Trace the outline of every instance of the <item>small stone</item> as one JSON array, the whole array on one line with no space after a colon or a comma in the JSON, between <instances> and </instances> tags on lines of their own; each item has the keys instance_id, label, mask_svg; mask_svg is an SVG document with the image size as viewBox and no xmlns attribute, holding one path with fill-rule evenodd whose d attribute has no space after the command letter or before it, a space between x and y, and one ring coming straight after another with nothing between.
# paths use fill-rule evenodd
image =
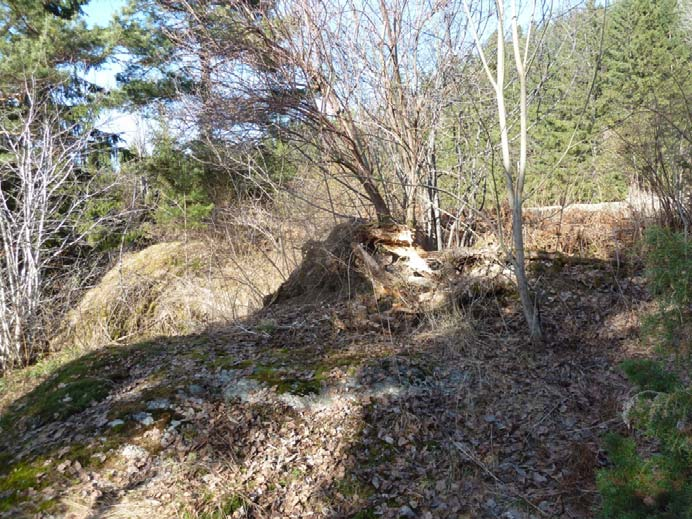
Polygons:
<instances>
[{"instance_id":1,"label":"small stone","mask_svg":"<svg viewBox=\"0 0 692 519\"><path fill-rule=\"evenodd\" d=\"M141 412L133 415L133 419L134 419L140 423L145 426L149 426L153 424L154 420L151 414L143 412Z\"/></svg>"},{"instance_id":2,"label":"small stone","mask_svg":"<svg viewBox=\"0 0 692 519\"><path fill-rule=\"evenodd\" d=\"M109 422L108 421L108 426L112 428L122 425L124 425L124 420L120 419L115 419Z\"/></svg>"},{"instance_id":3,"label":"small stone","mask_svg":"<svg viewBox=\"0 0 692 519\"><path fill-rule=\"evenodd\" d=\"M171 406L169 400L165 399L159 399L157 400L153 400L148 402L147 405L147 409L150 410L158 410L167 409Z\"/></svg>"},{"instance_id":4,"label":"small stone","mask_svg":"<svg viewBox=\"0 0 692 519\"><path fill-rule=\"evenodd\" d=\"M97 460L102 463L105 461L106 457L107 456L103 453L96 453L91 455L91 457L96 459Z\"/></svg>"},{"instance_id":5,"label":"small stone","mask_svg":"<svg viewBox=\"0 0 692 519\"><path fill-rule=\"evenodd\" d=\"M262 387L260 383L252 379L240 379L224 388L224 395L225 399L229 400L233 398L239 398L242 402L249 403L256 403L262 400L259 394Z\"/></svg>"},{"instance_id":6,"label":"small stone","mask_svg":"<svg viewBox=\"0 0 692 519\"><path fill-rule=\"evenodd\" d=\"M399 509L399 517L416 517L415 513L409 506L405 505Z\"/></svg>"},{"instance_id":7,"label":"small stone","mask_svg":"<svg viewBox=\"0 0 692 519\"><path fill-rule=\"evenodd\" d=\"M192 395L199 395L203 393L205 389L201 386L197 384L190 384L188 387L188 392Z\"/></svg>"},{"instance_id":8,"label":"small stone","mask_svg":"<svg viewBox=\"0 0 692 519\"><path fill-rule=\"evenodd\" d=\"M535 483L540 484L547 482L547 478L541 474L537 472L535 472L532 477Z\"/></svg>"},{"instance_id":9,"label":"small stone","mask_svg":"<svg viewBox=\"0 0 692 519\"><path fill-rule=\"evenodd\" d=\"M135 445L127 444L120 449L120 455L127 459L131 461L144 459L148 458L148 452L141 447Z\"/></svg>"}]
</instances>

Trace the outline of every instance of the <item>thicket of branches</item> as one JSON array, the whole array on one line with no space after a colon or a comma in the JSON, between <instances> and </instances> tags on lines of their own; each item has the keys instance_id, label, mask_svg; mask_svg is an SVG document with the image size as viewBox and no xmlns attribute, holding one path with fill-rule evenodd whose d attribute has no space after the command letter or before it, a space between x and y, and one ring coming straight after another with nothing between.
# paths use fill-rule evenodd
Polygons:
<instances>
[{"instance_id":1,"label":"thicket of branches","mask_svg":"<svg viewBox=\"0 0 692 519\"><path fill-rule=\"evenodd\" d=\"M4 21L0 41L0 105L3 135L3 254L0 259L3 335L0 357L3 366L30 356L38 329L45 329L41 316L62 269L75 268L69 254L100 262L108 250L139 246L177 229L248 223L239 206L271 211L274 195L287 193L337 217L359 215L412 225L429 249L471 244L479 221L499 226L498 212L508 205L513 220L505 250L514 269L532 336L540 339L540 325L523 260L522 206L530 204L620 200L633 183L654 192L667 224L687 229L690 222L690 146L692 131L689 20L678 1L619 0L607 9L592 2L568 3L462 0L419 2L400 0L349 1L187 0L133 0L108 28L88 28L80 11L87 1L0 2ZM115 136L94 130L100 118L114 108L138 114L152 131L126 149ZM84 79L85 73L109 60L121 62L117 91L108 92Z\"/></svg>"}]
</instances>

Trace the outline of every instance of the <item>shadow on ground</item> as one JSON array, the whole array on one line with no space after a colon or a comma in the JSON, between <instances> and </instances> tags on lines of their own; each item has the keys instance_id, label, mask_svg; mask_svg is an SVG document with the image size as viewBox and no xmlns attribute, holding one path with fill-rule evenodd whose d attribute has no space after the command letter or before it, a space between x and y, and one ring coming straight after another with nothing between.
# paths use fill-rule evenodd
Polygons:
<instances>
[{"instance_id":1,"label":"shadow on ground","mask_svg":"<svg viewBox=\"0 0 692 519\"><path fill-rule=\"evenodd\" d=\"M540 349L528 345L515 294L506 293L470 303L465 310L426 316L402 316L396 321L381 318L381 309L367 296L327 303L274 305L241 322L182 337L160 338L127 346L107 346L65 364L8 408L0 421L0 511L4 516L145 517L304 517L464 517L592 517L597 504L593 473L600 465L599 436L618 422L619 401L627 388L612 367L624 342L634 338L633 305L645 298L642 288L611 262L557 265L548 260L533 266L534 275L544 287L542 316L551 338Z\"/></svg>"}]
</instances>

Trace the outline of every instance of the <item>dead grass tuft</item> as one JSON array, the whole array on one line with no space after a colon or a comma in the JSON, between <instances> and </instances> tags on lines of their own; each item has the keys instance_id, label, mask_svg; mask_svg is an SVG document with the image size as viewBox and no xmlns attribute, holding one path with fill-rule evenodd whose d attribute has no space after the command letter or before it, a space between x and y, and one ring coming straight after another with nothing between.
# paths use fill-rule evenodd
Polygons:
<instances>
[{"instance_id":1,"label":"dead grass tuft","mask_svg":"<svg viewBox=\"0 0 692 519\"><path fill-rule=\"evenodd\" d=\"M124 256L103 278L98 284L87 292L78 306L68 314L61 331L53 342L54 349L59 349L64 345L77 344L85 348L116 342L120 343L161 335L178 335L198 332L212 323L226 322L244 316L261 307L262 298L281 283L284 274L278 266L280 262L268 262L260 252L247 252L242 258L209 241L196 241L191 243L174 242L160 243L138 252Z\"/></svg>"},{"instance_id":2,"label":"dead grass tuft","mask_svg":"<svg viewBox=\"0 0 692 519\"><path fill-rule=\"evenodd\" d=\"M367 280L353 267L353 259L352 244L356 243L363 222L352 220L335 226L324 241L309 240L303 247L303 260L300 266L293 271L285 283L273 294L265 299L265 304L275 303L306 296L313 300L329 295L338 297L347 294L351 294Z\"/></svg>"}]
</instances>

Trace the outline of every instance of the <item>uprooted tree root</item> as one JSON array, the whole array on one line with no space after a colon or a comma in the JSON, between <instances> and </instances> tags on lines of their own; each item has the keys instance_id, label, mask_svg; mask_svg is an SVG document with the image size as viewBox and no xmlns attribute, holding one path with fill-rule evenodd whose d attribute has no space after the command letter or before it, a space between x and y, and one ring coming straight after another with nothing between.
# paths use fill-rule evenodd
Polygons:
<instances>
[{"instance_id":1,"label":"uprooted tree root","mask_svg":"<svg viewBox=\"0 0 692 519\"><path fill-rule=\"evenodd\" d=\"M424 313L437 310L448 305L512 289L509 270L497 250L488 249L456 248L442 253L425 251L415 244L414 231L403 225L381 225L359 221L349 221L336 226L324 241L311 241L306 244L302 263L280 287L275 293L265 298L265 306L290 300L334 300L359 293L373 294L377 300L390 300L394 310L406 313Z\"/></svg>"}]
</instances>

